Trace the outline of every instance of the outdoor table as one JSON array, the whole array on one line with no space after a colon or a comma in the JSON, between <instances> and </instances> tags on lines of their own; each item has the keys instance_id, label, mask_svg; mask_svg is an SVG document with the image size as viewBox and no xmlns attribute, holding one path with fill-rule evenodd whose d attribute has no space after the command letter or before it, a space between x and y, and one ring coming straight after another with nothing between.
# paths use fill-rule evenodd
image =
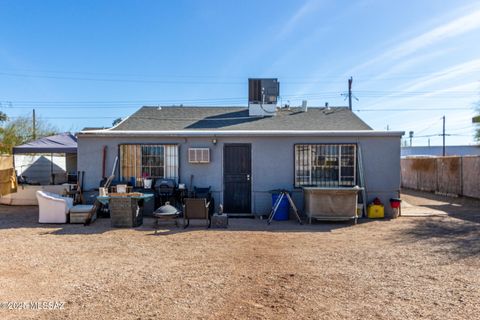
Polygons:
<instances>
[{"instance_id":1,"label":"outdoor table","mask_svg":"<svg viewBox=\"0 0 480 320\"><path fill-rule=\"evenodd\" d=\"M144 217L151 217L156 208L158 208L160 205L157 204L157 198L153 189L138 188L134 188L133 187L132 192L142 193L145 195L152 195L152 200L145 201L143 209L143 213Z\"/></svg>"},{"instance_id":2,"label":"outdoor table","mask_svg":"<svg viewBox=\"0 0 480 320\"><path fill-rule=\"evenodd\" d=\"M111 227L136 227L142 225L143 221L143 206L144 202L153 200L153 194L149 194L135 193L131 194L125 193L127 194L119 194L103 196L98 196L97 200L103 204L108 204L110 209Z\"/></svg>"}]
</instances>

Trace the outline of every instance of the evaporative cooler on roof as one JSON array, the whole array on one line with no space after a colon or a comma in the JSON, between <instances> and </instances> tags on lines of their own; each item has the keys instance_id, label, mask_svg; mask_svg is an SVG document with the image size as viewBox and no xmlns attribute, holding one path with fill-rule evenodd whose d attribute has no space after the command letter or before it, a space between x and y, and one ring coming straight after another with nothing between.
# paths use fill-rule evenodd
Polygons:
<instances>
[{"instance_id":1,"label":"evaporative cooler on roof","mask_svg":"<svg viewBox=\"0 0 480 320\"><path fill-rule=\"evenodd\" d=\"M276 104L279 93L279 84L278 80L273 78L269 79L265 79L249 78L249 104Z\"/></svg>"},{"instance_id":2,"label":"evaporative cooler on roof","mask_svg":"<svg viewBox=\"0 0 480 320\"><path fill-rule=\"evenodd\" d=\"M268 79L256 79L248 78L249 84L249 99L248 103L250 116L273 116L276 114L277 104L279 93L279 84L278 80L274 78Z\"/></svg>"}]
</instances>

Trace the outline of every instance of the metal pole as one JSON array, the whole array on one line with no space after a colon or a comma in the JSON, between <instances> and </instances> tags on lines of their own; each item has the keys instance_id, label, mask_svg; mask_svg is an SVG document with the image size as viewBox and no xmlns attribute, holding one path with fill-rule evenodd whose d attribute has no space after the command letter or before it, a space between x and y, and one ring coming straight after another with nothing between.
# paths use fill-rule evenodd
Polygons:
<instances>
[{"instance_id":1,"label":"metal pole","mask_svg":"<svg viewBox=\"0 0 480 320\"><path fill-rule=\"evenodd\" d=\"M443 134L442 132L443 140L443 156L447 155L446 154L445 145L445 134L446 136L445 131L445 116L443 116Z\"/></svg>"},{"instance_id":2,"label":"metal pole","mask_svg":"<svg viewBox=\"0 0 480 320\"><path fill-rule=\"evenodd\" d=\"M349 105L349 109L351 112L352 108L352 85L353 79L351 76L349 80L348 78L348 91Z\"/></svg>"},{"instance_id":3,"label":"metal pole","mask_svg":"<svg viewBox=\"0 0 480 320\"><path fill-rule=\"evenodd\" d=\"M32 136L33 140L36 140L36 122L35 109L33 109L32 120L33 124L32 122Z\"/></svg>"},{"instance_id":4,"label":"metal pole","mask_svg":"<svg viewBox=\"0 0 480 320\"><path fill-rule=\"evenodd\" d=\"M55 179L53 169L53 153L51 153L51 184L54 185L55 183Z\"/></svg>"}]
</instances>

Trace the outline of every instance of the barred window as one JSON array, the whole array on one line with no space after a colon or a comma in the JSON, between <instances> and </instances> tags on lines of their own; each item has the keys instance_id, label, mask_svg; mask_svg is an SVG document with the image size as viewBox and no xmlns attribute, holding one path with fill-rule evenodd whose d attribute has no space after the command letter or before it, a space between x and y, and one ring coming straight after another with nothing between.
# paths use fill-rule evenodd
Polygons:
<instances>
[{"instance_id":1,"label":"barred window","mask_svg":"<svg viewBox=\"0 0 480 320\"><path fill-rule=\"evenodd\" d=\"M120 146L120 175L122 180L130 180L132 177L135 178L136 185L141 185L142 178L146 176L153 178L168 178L175 179L178 183L178 145L159 145L151 144L145 145L125 144Z\"/></svg>"},{"instance_id":2,"label":"barred window","mask_svg":"<svg viewBox=\"0 0 480 320\"><path fill-rule=\"evenodd\" d=\"M335 187L354 186L356 183L356 145L350 144L300 144L295 146L295 187L309 186L330 187Z\"/></svg>"}]
</instances>

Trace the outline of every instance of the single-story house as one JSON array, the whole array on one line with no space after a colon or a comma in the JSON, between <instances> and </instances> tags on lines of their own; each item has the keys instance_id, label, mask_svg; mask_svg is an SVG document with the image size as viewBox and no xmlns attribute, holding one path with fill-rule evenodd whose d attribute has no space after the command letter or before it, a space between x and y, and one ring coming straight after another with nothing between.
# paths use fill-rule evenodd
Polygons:
<instances>
[{"instance_id":1,"label":"single-story house","mask_svg":"<svg viewBox=\"0 0 480 320\"><path fill-rule=\"evenodd\" d=\"M249 107L191 107L181 106L159 107L143 107L112 128L99 130L85 130L78 133L78 170L85 171L84 188L98 188L103 172L111 172L116 156L120 159L116 174L123 179L141 184L142 176L147 175L156 178L171 178L188 186L211 187L216 204L223 204L225 213L235 213L265 215L270 212L272 204L270 190L275 189L289 189L299 209L303 208L302 186L351 187L359 184L359 168L363 168L365 185L369 203L376 197L381 199L389 214L389 199L400 195L400 149L403 132L374 130L346 107L283 107L279 108L276 104L277 91L266 97L264 88L257 90L250 85ZM108 150L106 158L107 169L102 169L104 150ZM263 95L258 102L259 91ZM363 158L359 164L359 153Z\"/></svg>"}]
</instances>

